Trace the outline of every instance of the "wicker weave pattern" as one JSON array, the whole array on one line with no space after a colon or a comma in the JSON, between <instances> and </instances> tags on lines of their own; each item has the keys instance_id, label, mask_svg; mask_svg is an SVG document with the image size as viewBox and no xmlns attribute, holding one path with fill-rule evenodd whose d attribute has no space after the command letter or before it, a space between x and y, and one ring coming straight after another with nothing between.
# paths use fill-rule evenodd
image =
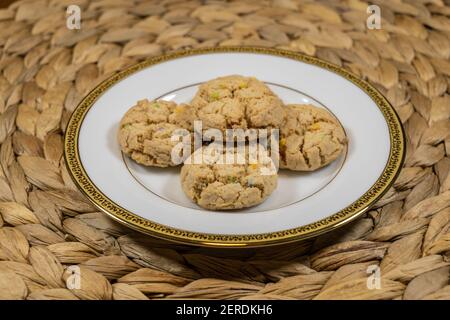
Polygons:
<instances>
[{"instance_id":1,"label":"wicker weave pattern","mask_svg":"<svg viewBox=\"0 0 450 320\"><path fill-rule=\"evenodd\" d=\"M368 3L361 1L307 1L285 0L261 1L137 1L119 0L87 1L87 0L17 1L0 14L0 299L138 299L161 298L286 299L450 299L450 95L450 5L443 0L425 1L370 1L381 7L381 30L368 30L366 24ZM94 209L73 185L63 162L63 135L70 114L84 95L107 76L147 57L178 49L207 47L219 45L276 47L309 54L340 65L367 80L385 95L400 115L407 135L407 154L405 166L394 186L374 208L362 218L341 229L307 242L257 249L228 251L176 245L141 235L117 224ZM81 8L81 30L69 30L66 26L66 6L76 4ZM367 271L379 267L381 279L373 282Z\"/></svg>"}]
</instances>

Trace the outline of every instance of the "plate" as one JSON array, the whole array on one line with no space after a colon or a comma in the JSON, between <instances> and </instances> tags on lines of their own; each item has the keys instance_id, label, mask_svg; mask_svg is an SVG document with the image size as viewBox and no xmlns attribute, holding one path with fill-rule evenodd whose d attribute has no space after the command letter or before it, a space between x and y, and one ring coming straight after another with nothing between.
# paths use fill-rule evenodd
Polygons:
<instances>
[{"instance_id":1,"label":"plate","mask_svg":"<svg viewBox=\"0 0 450 320\"><path fill-rule=\"evenodd\" d=\"M102 82L82 100L70 118L65 134L65 156L67 167L77 186L97 208L118 221L132 228L157 237L195 245L223 247L252 247L277 244L309 238L334 229L353 220L365 212L385 193L395 180L403 163L405 151L404 135L400 120L391 105L374 87L338 66L306 55L277 49L240 47L223 47L174 52L153 58L127 68ZM230 212L205 210L192 203L182 192L179 180L179 168L149 168L137 164L121 153L117 140L118 125L124 113L139 100L160 98L177 102L189 102L200 84L210 79L231 74L253 76L263 81L286 103L305 103L328 109L342 123L349 141L346 151L333 163L317 171L304 173L280 170L278 188L264 203L254 207Z\"/></svg>"}]
</instances>

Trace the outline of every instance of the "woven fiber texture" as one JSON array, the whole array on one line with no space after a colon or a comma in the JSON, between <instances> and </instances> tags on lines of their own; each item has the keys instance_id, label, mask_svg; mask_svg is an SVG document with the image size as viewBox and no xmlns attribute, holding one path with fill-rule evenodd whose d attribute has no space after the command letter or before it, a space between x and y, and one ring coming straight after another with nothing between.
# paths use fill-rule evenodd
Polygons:
<instances>
[{"instance_id":1,"label":"woven fiber texture","mask_svg":"<svg viewBox=\"0 0 450 320\"><path fill-rule=\"evenodd\" d=\"M91 2L87 0L38 0L15 2L0 13L0 299L152 299L156 298L265 299L450 299L449 271L450 251L450 27L450 3L442 0L369 1L381 8L381 30L369 30L366 24L368 3L360 0L336 1L204 1L178 0L156 1L107 0ZM223 250L191 247L169 243L134 232L114 222L98 211L79 193L68 175L63 158L63 135L69 116L83 96L105 77L143 59L173 50L220 45L265 46L287 49L313 55L340 65L372 83L388 98L400 116L407 136L407 153L405 165L392 189L362 218L336 231L305 242L259 249ZM73 4L81 7L81 30L69 30L66 26L66 7Z\"/></svg>"}]
</instances>

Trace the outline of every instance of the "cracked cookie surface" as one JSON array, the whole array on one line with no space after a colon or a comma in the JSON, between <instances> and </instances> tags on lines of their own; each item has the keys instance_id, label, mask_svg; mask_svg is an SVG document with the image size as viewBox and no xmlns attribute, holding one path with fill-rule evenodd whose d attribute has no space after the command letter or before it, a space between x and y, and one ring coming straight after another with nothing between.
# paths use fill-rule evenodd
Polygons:
<instances>
[{"instance_id":1,"label":"cracked cookie surface","mask_svg":"<svg viewBox=\"0 0 450 320\"><path fill-rule=\"evenodd\" d=\"M229 148L223 147L221 151L214 150L214 146L210 145L196 150L187 160L182 168L180 177L183 190L189 198L200 206L207 209L214 210L227 210L238 209L253 206L261 203L274 191L277 185L277 174L271 159L264 150L257 161L252 161L248 156L249 152L245 152L243 157L237 152L237 148ZM232 163L223 161L227 155L232 157ZM195 163L196 157L200 157L198 161Z\"/></svg>"},{"instance_id":2,"label":"cracked cookie surface","mask_svg":"<svg viewBox=\"0 0 450 320\"><path fill-rule=\"evenodd\" d=\"M215 128L220 130L242 128L242 129L251 128L279 128L285 118L285 111L282 101L271 91L267 85L253 77L247 77L236 75L221 77L206 82L201 85L191 103L198 111L198 118L203 121L203 129Z\"/></svg>"},{"instance_id":3,"label":"cracked cookie surface","mask_svg":"<svg viewBox=\"0 0 450 320\"><path fill-rule=\"evenodd\" d=\"M123 152L139 163L148 166L166 167L178 165L172 161L171 156L172 149L179 141L171 141L172 135L179 129L184 129L191 131L193 126L193 122L196 118L195 110L192 106L184 104L177 105L174 102L161 100L156 101L140 100L136 105L129 109L121 120L118 135L119 143Z\"/></svg>"},{"instance_id":4,"label":"cracked cookie surface","mask_svg":"<svg viewBox=\"0 0 450 320\"><path fill-rule=\"evenodd\" d=\"M335 117L326 110L322 108L315 107L311 105L298 105L292 104L286 106L288 116L285 123L280 129L280 168L284 168L297 171L312 171L324 166L332 162L345 150L347 143L345 133L342 127Z\"/></svg>"}]
</instances>

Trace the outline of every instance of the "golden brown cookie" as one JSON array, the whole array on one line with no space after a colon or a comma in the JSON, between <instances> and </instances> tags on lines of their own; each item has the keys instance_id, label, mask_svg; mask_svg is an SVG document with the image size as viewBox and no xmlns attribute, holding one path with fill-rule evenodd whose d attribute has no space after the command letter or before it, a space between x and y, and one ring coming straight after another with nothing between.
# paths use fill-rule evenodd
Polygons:
<instances>
[{"instance_id":1,"label":"golden brown cookie","mask_svg":"<svg viewBox=\"0 0 450 320\"><path fill-rule=\"evenodd\" d=\"M138 163L149 166L165 167L178 165L172 161L171 154L173 147L179 142L171 140L172 135L179 129L184 129L191 131L193 126L193 122L196 118L195 109L189 105L183 104L178 105L173 102L161 100L156 101L140 100L137 104L127 111L120 123L118 138L122 151Z\"/></svg>"},{"instance_id":2,"label":"golden brown cookie","mask_svg":"<svg viewBox=\"0 0 450 320\"><path fill-rule=\"evenodd\" d=\"M231 75L214 79L204 83L200 86L197 93L191 103L198 111L199 120L203 120L203 129L216 128L222 130L240 128L244 129L249 128L278 128L283 123L285 116L285 110L281 100L262 82L252 77L247 77L236 75Z\"/></svg>"},{"instance_id":3,"label":"golden brown cookie","mask_svg":"<svg viewBox=\"0 0 450 320\"><path fill-rule=\"evenodd\" d=\"M269 156L263 151L257 161L249 160L249 152L240 153L237 152L237 148L224 148L220 150L215 150L212 143L195 151L188 159L183 166L181 170L181 182L183 190L189 198L202 207L212 210L225 210L238 209L253 206L261 203L274 191L277 185L277 173ZM231 163L225 161L227 152L232 159ZM200 163L195 163L196 157L201 157L199 158Z\"/></svg>"},{"instance_id":4,"label":"golden brown cookie","mask_svg":"<svg viewBox=\"0 0 450 320\"><path fill-rule=\"evenodd\" d=\"M287 110L287 115L286 121L280 130L280 168L284 168L297 171L312 171L324 166L332 162L345 150L347 142L344 130L336 118L325 109L316 107L309 105L297 105L293 104L286 106Z\"/></svg>"}]
</instances>

